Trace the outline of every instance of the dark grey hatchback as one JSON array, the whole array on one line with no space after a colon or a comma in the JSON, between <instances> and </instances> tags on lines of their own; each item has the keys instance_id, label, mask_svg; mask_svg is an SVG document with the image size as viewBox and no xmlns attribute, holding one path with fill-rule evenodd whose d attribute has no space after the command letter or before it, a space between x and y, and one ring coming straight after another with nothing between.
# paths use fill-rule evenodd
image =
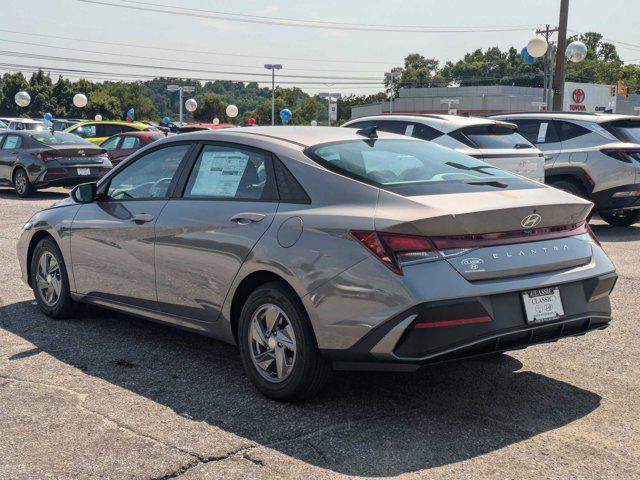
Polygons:
<instances>
[{"instance_id":1,"label":"dark grey hatchback","mask_svg":"<svg viewBox=\"0 0 640 480\"><path fill-rule=\"evenodd\" d=\"M13 186L18 196L26 197L34 193L36 189L54 186L71 186L89 181L95 181L113 167L104 150L89 142L75 135L61 132L8 131L0 134L0 185Z\"/></svg>"}]
</instances>

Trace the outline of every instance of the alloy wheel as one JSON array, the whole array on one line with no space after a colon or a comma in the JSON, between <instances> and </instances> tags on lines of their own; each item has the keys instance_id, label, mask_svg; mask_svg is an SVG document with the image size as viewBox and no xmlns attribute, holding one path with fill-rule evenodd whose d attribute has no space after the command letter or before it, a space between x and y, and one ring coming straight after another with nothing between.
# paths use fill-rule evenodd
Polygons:
<instances>
[{"instance_id":1,"label":"alloy wheel","mask_svg":"<svg viewBox=\"0 0 640 480\"><path fill-rule=\"evenodd\" d=\"M18 170L18 172L16 172L14 185L16 192L20 195L24 194L27 189L27 180L26 175L21 171L23 170Z\"/></svg>"},{"instance_id":2,"label":"alloy wheel","mask_svg":"<svg viewBox=\"0 0 640 480\"><path fill-rule=\"evenodd\" d=\"M287 379L293 370L296 358L296 341L293 327L289 319L282 309L272 304L264 304L258 308L252 316L250 328L249 343L250 354L254 365L261 376L273 383L278 383Z\"/></svg>"},{"instance_id":3,"label":"alloy wheel","mask_svg":"<svg viewBox=\"0 0 640 480\"><path fill-rule=\"evenodd\" d=\"M62 282L60 265L52 253L48 251L44 251L39 259L36 277L37 289L41 299L49 307L55 306L59 299L61 294Z\"/></svg>"}]
</instances>

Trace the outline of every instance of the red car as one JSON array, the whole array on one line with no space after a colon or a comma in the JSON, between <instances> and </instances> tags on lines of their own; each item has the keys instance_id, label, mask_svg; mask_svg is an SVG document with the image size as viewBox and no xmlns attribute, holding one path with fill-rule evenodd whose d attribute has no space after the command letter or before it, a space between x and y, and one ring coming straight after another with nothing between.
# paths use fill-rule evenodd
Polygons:
<instances>
[{"instance_id":1,"label":"red car","mask_svg":"<svg viewBox=\"0 0 640 480\"><path fill-rule=\"evenodd\" d=\"M180 127L177 129L177 133L187 133L196 131L209 130L216 130L218 129L233 128L237 125L221 123L217 124L207 123L192 123Z\"/></svg>"},{"instance_id":2,"label":"red car","mask_svg":"<svg viewBox=\"0 0 640 480\"><path fill-rule=\"evenodd\" d=\"M104 149L114 167L123 160L139 149L159 139L165 138L165 133L156 131L135 131L118 134L110 137L100 144L100 147ZM167 135L174 135L170 133Z\"/></svg>"}]
</instances>

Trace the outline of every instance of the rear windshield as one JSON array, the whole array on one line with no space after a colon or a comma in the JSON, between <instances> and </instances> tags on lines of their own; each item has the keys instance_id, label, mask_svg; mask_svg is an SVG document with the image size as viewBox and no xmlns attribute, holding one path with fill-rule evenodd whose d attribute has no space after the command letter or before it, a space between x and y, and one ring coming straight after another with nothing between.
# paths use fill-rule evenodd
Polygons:
<instances>
[{"instance_id":1,"label":"rear windshield","mask_svg":"<svg viewBox=\"0 0 640 480\"><path fill-rule=\"evenodd\" d=\"M26 122L21 125L23 125L25 130L35 130L39 131L44 129L44 127L43 123L35 122Z\"/></svg>"},{"instance_id":2,"label":"rear windshield","mask_svg":"<svg viewBox=\"0 0 640 480\"><path fill-rule=\"evenodd\" d=\"M640 143L640 120L635 120L630 119L626 120L620 120L601 124L601 126L614 135L618 139L625 142Z\"/></svg>"},{"instance_id":3,"label":"rear windshield","mask_svg":"<svg viewBox=\"0 0 640 480\"><path fill-rule=\"evenodd\" d=\"M31 135L31 138L39 142L49 146L64 145L84 145L94 147L96 146L76 135L68 133L56 132L52 134L47 132L40 133Z\"/></svg>"},{"instance_id":4,"label":"rear windshield","mask_svg":"<svg viewBox=\"0 0 640 480\"><path fill-rule=\"evenodd\" d=\"M364 182L406 195L419 195L431 193L452 193L466 191L482 191L484 186L488 189L513 187L530 188L536 184L511 173L499 169L474 158L429 142L406 140L381 139L376 141L355 140L329 143L308 148L304 151L309 157L329 169Z\"/></svg>"},{"instance_id":5,"label":"rear windshield","mask_svg":"<svg viewBox=\"0 0 640 480\"><path fill-rule=\"evenodd\" d=\"M525 148L534 148L530 142L511 127L497 124L495 125L481 125L463 128L459 131L471 142L463 142L473 147L483 149L502 149Z\"/></svg>"}]
</instances>

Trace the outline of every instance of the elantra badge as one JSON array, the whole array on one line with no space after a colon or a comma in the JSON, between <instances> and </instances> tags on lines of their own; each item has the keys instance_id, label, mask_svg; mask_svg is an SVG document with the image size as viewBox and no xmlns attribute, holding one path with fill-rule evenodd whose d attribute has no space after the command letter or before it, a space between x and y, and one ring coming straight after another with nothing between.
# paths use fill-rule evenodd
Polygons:
<instances>
[{"instance_id":1,"label":"elantra badge","mask_svg":"<svg viewBox=\"0 0 640 480\"><path fill-rule=\"evenodd\" d=\"M521 226L528 229L533 228L539 224L541 223L542 217L538 214L533 213L523 218L521 222Z\"/></svg>"}]
</instances>

